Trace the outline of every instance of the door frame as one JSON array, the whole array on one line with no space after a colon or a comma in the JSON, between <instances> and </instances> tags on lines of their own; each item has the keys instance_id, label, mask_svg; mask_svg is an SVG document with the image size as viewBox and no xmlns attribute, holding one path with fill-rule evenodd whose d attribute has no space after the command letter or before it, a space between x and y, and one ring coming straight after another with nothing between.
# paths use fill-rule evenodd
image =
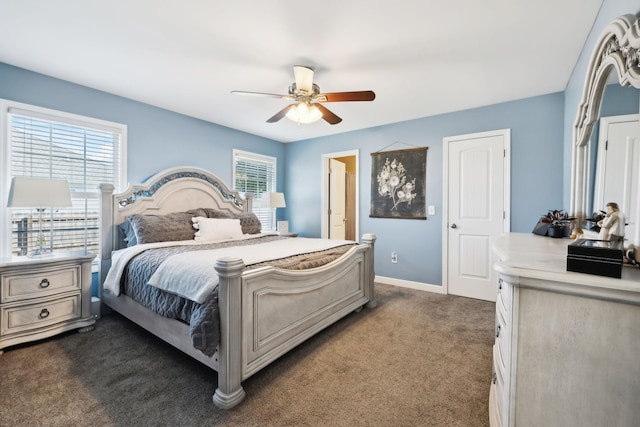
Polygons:
<instances>
[{"instance_id":1,"label":"door frame","mask_svg":"<svg viewBox=\"0 0 640 427\"><path fill-rule=\"evenodd\" d=\"M442 288L444 294L449 294L448 289L448 263L449 265L448 252L449 247L448 236L449 184L448 180L449 144L461 140L498 136L503 136L504 159L503 178L504 185L503 192L503 232L510 232L510 161L511 157L510 153L511 137L509 128L503 129L476 133L452 136L443 138L443 206L442 210L443 214L442 221Z\"/></svg>"},{"instance_id":2,"label":"door frame","mask_svg":"<svg viewBox=\"0 0 640 427\"><path fill-rule=\"evenodd\" d=\"M606 150L602 150L602 144L608 140L608 127L613 124L620 123L631 122L635 121L640 123L640 114L629 114L625 115L607 116L599 118L599 127L598 144L594 153L591 147L592 142L590 138L588 143L589 147L587 151L587 176L591 178L591 154L595 154L595 171L593 192L589 191L587 195L587 202L586 206L589 207L591 212L595 212L596 208L595 204L602 197L603 187L603 182L602 169L605 159L600 157L603 152L606 157ZM637 167L637 165L631 165L631 167ZM605 202L603 200L601 210Z\"/></svg>"},{"instance_id":3,"label":"door frame","mask_svg":"<svg viewBox=\"0 0 640 427\"><path fill-rule=\"evenodd\" d=\"M356 186L355 191L356 195L355 212L355 240L359 242L360 238L359 230L360 206L360 199L359 195L360 191L360 181L359 177L360 173L359 155L359 151L358 149L352 150L322 154L321 163L321 192L322 196L321 207L321 238L327 238L329 234L327 217L329 205L329 187L328 183L329 167L329 159L351 156L355 156L356 164Z\"/></svg>"}]
</instances>

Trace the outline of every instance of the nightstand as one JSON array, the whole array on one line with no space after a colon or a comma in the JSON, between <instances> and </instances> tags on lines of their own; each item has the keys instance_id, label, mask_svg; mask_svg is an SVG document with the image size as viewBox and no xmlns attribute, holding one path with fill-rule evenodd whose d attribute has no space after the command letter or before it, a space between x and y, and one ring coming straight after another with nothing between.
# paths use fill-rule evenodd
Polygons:
<instances>
[{"instance_id":1,"label":"nightstand","mask_svg":"<svg viewBox=\"0 0 640 427\"><path fill-rule=\"evenodd\" d=\"M95 321L91 311L91 263L96 255L83 252L76 252L42 257L17 257L0 259L0 355L4 347L49 337L75 328L85 332L93 329Z\"/></svg>"}]
</instances>

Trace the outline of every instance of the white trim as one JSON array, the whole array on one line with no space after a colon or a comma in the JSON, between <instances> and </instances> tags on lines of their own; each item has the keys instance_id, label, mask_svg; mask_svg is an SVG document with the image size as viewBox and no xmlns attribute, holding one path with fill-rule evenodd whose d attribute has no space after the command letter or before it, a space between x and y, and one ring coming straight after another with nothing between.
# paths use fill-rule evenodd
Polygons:
<instances>
[{"instance_id":1,"label":"white trim","mask_svg":"<svg viewBox=\"0 0 640 427\"><path fill-rule=\"evenodd\" d=\"M360 240L360 195L360 174L359 149L339 152L327 153L322 155L321 162L321 192L322 196L321 205L321 238L328 238L328 227L326 219L326 214L328 210L328 197L329 199L327 178L329 171L328 160L333 158L355 156L356 166L356 207L355 218L356 222L355 227L355 239L358 243Z\"/></svg>"},{"instance_id":2,"label":"white trim","mask_svg":"<svg viewBox=\"0 0 640 427\"><path fill-rule=\"evenodd\" d=\"M10 152L8 143L9 139L7 121L8 112L7 101L0 99L0 170L5 171L0 174L0 202L0 233L3 243L0 243L0 258L4 258L10 255L11 251L11 230L9 209L6 207L10 188L10 180L8 176L9 166L11 163L9 157Z\"/></svg>"},{"instance_id":3,"label":"white trim","mask_svg":"<svg viewBox=\"0 0 640 427\"><path fill-rule=\"evenodd\" d=\"M277 165L277 157L272 156L253 152L237 149L232 149L234 160L237 154L244 157L258 160L267 161L272 161ZM235 176L235 165L234 167L234 178Z\"/></svg>"},{"instance_id":4,"label":"white trim","mask_svg":"<svg viewBox=\"0 0 640 427\"><path fill-rule=\"evenodd\" d=\"M108 132L117 133L121 132L123 125L102 120L49 109L23 104L19 107L17 103L10 103L7 109L7 114L13 114L32 117L51 122L63 122L67 124L79 127L89 127Z\"/></svg>"},{"instance_id":5,"label":"white trim","mask_svg":"<svg viewBox=\"0 0 640 427\"><path fill-rule=\"evenodd\" d=\"M127 125L95 118L37 106L0 98L0 152L1 156L0 165L0 209L0 236L8 236L0 244L0 258L7 257L11 255L11 231L9 210L6 206L10 185L10 139L8 122L10 114L30 115L50 121L66 123L75 126L93 128L121 134L120 159L120 187L125 188L127 184L127 137L128 129ZM100 190L96 189L96 195Z\"/></svg>"},{"instance_id":6,"label":"white trim","mask_svg":"<svg viewBox=\"0 0 640 427\"><path fill-rule=\"evenodd\" d=\"M449 199L448 194L449 190L448 175L449 143L463 139L487 138L485 137L499 136L503 137L504 160L503 169L503 208L504 212L503 231L506 233L510 231L510 179L511 175L510 170L510 146L511 138L510 129L503 129L470 134L460 135L443 138L443 191L442 244L442 285L443 293L448 294L448 209Z\"/></svg>"},{"instance_id":7,"label":"white trim","mask_svg":"<svg viewBox=\"0 0 640 427\"><path fill-rule=\"evenodd\" d=\"M378 283L395 286L412 289L431 292L441 294L446 294L446 293L442 286L424 283L393 278L381 276L375 276L375 282Z\"/></svg>"},{"instance_id":8,"label":"white trim","mask_svg":"<svg viewBox=\"0 0 640 427\"><path fill-rule=\"evenodd\" d=\"M253 160L257 162L272 163L273 165L273 187L268 191L273 192L278 191L278 179L277 181L278 172L277 157L253 152L237 149L232 149L232 173L230 186L233 190L240 191L235 187L236 177L236 163L237 157ZM272 207L272 225L272 229L266 231L276 231L277 221L276 209ZM258 195L253 193L254 201L258 200ZM254 204L252 209L256 210L256 204ZM245 193L243 197L247 197ZM285 198L286 200L286 193Z\"/></svg>"}]
</instances>

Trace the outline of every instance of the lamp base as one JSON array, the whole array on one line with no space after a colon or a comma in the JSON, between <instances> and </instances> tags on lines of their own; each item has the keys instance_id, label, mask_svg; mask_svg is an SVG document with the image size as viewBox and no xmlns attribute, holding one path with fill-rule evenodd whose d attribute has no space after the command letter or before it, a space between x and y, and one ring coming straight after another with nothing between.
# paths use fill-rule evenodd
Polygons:
<instances>
[{"instance_id":1,"label":"lamp base","mask_svg":"<svg viewBox=\"0 0 640 427\"><path fill-rule=\"evenodd\" d=\"M37 245L36 249L27 255L28 257L33 258L48 257L53 255L51 250L46 247L46 241L44 235L43 228L44 214L45 208L38 208L37 210L39 214L39 231L37 237L36 245Z\"/></svg>"}]
</instances>

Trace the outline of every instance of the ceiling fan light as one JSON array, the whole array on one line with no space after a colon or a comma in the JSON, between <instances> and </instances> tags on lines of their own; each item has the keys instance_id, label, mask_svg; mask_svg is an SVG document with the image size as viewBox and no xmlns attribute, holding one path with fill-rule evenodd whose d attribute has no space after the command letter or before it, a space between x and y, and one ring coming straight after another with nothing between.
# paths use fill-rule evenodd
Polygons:
<instances>
[{"instance_id":1,"label":"ceiling fan light","mask_svg":"<svg viewBox=\"0 0 640 427\"><path fill-rule=\"evenodd\" d=\"M289 109L286 115L287 118L297 123L304 124L312 123L322 118L322 113L316 105L310 104L306 102L301 102L294 107Z\"/></svg>"}]
</instances>

